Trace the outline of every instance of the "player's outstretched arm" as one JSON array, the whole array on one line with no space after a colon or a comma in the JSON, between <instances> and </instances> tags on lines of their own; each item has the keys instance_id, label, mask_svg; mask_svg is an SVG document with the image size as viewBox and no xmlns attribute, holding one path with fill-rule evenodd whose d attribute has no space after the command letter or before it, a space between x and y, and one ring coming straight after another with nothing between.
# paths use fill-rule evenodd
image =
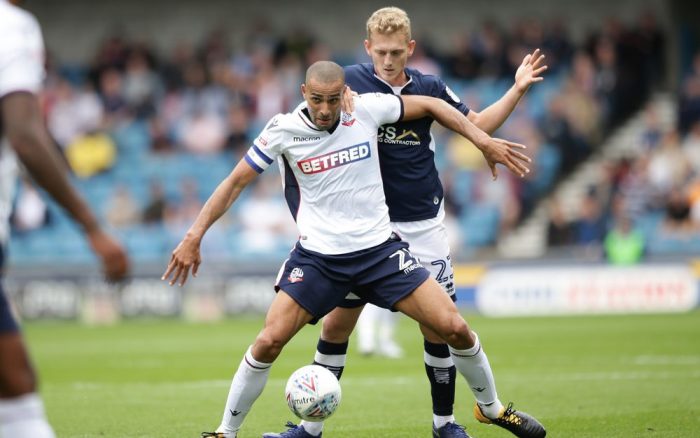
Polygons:
<instances>
[{"instance_id":1,"label":"player's outstretched arm","mask_svg":"<svg viewBox=\"0 0 700 438\"><path fill-rule=\"evenodd\" d=\"M34 94L27 92L15 92L3 97L0 101L3 125L9 142L16 152L20 160L36 182L44 189L81 225L93 250L101 259L106 277L113 281L121 279L128 273L128 258L120 244L104 232L91 210L69 182L65 162L61 159L45 126L40 112L38 100Z\"/></svg>"},{"instance_id":2,"label":"player's outstretched arm","mask_svg":"<svg viewBox=\"0 0 700 438\"><path fill-rule=\"evenodd\" d=\"M531 159L518 150L525 149L524 145L501 139L493 138L473 124L459 111L443 100L426 96L400 96L404 103L404 120L410 120L427 116L431 117L447 128L469 139L482 153L486 159L491 170L494 180L499 175L495 165L500 163L505 166L512 172L521 177L530 172L525 163L530 163Z\"/></svg>"},{"instance_id":3,"label":"player's outstretched arm","mask_svg":"<svg viewBox=\"0 0 700 438\"><path fill-rule=\"evenodd\" d=\"M171 277L168 284L173 285L179 281L180 286L185 285L191 267L192 275L196 276L201 261L200 252L201 240L208 229L227 211L243 190L258 174L245 160L241 160L234 169L217 187L205 204L185 236L172 253L170 261L161 279L166 281Z\"/></svg>"},{"instance_id":4,"label":"player's outstretched arm","mask_svg":"<svg viewBox=\"0 0 700 438\"><path fill-rule=\"evenodd\" d=\"M474 124L487 133L491 134L497 130L505 121L513 111L521 99L532 84L542 81L544 79L541 75L548 69L547 65L543 65L545 55L541 54L540 50L536 49L534 52L525 56L515 75L515 81L513 85L499 100L480 112L472 110L466 115Z\"/></svg>"}]
</instances>

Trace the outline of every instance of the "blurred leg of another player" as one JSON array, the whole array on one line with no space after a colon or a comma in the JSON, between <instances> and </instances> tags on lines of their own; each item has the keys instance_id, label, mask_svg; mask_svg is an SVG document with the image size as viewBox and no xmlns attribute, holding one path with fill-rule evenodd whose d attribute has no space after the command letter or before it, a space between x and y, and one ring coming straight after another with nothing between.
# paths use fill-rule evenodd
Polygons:
<instances>
[{"instance_id":1,"label":"blurred leg of another player","mask_svg":"<svg viewBox=\"0 0 700 438\"><path fill-rule=\"evenodd\" d=\"M367 304L361 314L356 328L358 339L358 350L360 354L365 355L377 354L389 358L399 358L403 357L403 350L394 338L398 319L395 313L371 304Z\"/></svg>"}]
</instances>

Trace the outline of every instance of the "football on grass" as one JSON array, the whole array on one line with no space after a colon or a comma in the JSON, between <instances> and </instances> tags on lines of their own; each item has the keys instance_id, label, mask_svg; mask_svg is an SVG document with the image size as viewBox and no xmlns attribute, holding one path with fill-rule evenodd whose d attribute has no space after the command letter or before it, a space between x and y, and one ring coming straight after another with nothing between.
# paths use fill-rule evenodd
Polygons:
<instances>
[{"instance_id":1,"label":"football on grass","mask_svg":"<svg viewBox=\"0 0 700 438\"><path fill-rule=\"evenodd\" d=\"M288 406L295 415L304 420L311 421L323 421L329 417L336 411L341 399L341 389L338 380L332 372L321 366L315 365L307 365L296 370L289 378L285 389L285 394Z\"/></svg>"}]
</instances>

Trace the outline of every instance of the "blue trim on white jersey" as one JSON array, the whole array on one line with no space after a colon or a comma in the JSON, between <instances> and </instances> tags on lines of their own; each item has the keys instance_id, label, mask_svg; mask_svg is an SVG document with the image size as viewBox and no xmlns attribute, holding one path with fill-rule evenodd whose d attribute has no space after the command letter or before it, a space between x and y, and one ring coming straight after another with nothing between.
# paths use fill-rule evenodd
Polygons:
<instances>
[{"instance_id":1,"label":"blue trim on white jersey","mask_svg":"<svg viewBox=\"0 0 700 438\"><path fill-rule=\"evenodd\" d=\"M244 157L246 162L258 173L260 173L264 172L265 169L262 168L256 164L251 157L247 155Z\"/></svg>"},{"instance_id":2,"label":"blue trim on white jersey","mask_svg":"<svg viewBox=\"0 0 700 438\"><path fill-rule=\"evenodd\" d=\"M378 133L378 149L384 190L391 220L395 222L409 222L433 218L438 215L443 198L443 190L435 164L434 147L430 129L434 120L430 117L425 117L418 120L399 122L382 126ZM417 70L407 68L405 72L411 80L401 90L401 95L424 95L442 99L466 115L470 111L447 87L445 83L437 76L423 74ZM346 83L356 92L360 94L374 92L393 94L392 87L375 75L373 64L367 63L345 67Z\"/></svg>"},{"instance_id":3,"label":"blue trim on white jersey","mask_svg":"<svg viewBox=\"0 0 700 438\"><path fill-rule=\"evenodd\" d=\"M255 145L252 146L252 147L255 152L269 165L270 164L272 164L273 160L264 153Z\"/></svg>"},{"instance_id":4,"label":"blue trim on white jersey","mask_svg":"<svg viewBox=\"0 0 700 438\"><path fill-rule=\"evenodd\" d=\"M261 173L268 168L273 161L271 158L261 151L259 147L254 144L248 151L245 156L245 160L257 173Z\"/></svg>"}]
</instances>

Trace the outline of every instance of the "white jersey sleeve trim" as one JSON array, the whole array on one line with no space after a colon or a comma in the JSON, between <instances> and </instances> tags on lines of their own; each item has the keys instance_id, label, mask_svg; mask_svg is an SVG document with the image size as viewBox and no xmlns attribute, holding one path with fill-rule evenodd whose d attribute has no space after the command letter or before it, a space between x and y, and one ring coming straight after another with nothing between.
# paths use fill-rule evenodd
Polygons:
<instances>
[{"instance_id":1,"label":"white jersey sleeve trim","mask_svg":"<svg viewBox=\"0 0 700 438\"><path fill-rule=\"evenodd\" d=\"M260 150L257 146L253 145L248 151L245 157L246 162L257 172L260 173L264 172L272 163L273 159L269 157Z\"/></svg>"}]
</instances>

